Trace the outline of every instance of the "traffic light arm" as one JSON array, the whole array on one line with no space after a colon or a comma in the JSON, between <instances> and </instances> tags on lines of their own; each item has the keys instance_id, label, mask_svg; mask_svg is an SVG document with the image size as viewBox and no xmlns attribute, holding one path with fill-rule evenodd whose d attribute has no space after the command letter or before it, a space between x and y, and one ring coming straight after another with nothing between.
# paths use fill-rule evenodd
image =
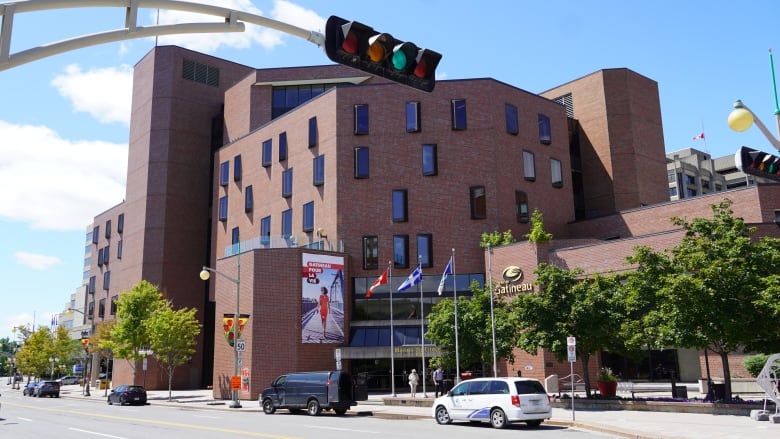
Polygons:
<instances>
[{"instance_id":1,"label":"traffic light arm","mask_svg":"<svg viewBox=\"0 0 780 439\"><path fill-rule=\"evenodd\" d=\"M756 124L759 129L775 148L780 152L780 140L773 136L769 130L765 125L755 114L755 113L740 100L734 104L735 112L740 111L745 111L752 116L752 122ZM776 114L777 123L778 127L778 131L780 134L780 114ZM749 127L749 123L747 126Z\"/></svg>"}]
</instances>

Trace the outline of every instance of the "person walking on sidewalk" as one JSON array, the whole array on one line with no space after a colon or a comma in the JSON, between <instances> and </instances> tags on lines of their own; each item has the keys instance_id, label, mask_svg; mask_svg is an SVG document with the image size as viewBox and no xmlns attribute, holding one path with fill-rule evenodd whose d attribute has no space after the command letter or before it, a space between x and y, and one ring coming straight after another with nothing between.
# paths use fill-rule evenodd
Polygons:
<instances>
[{"instance_id":1,"label":"person walking on sidewalk","mask_svg":"<svg viewBox=\"0 0 780 439\"><path fill-rule=\"evenodd\" d=\"M439 394L444 394L443 383L443 371L440 365L437 369L435 369L432 375L435 387L435 397L439 397Z\"/></svg>"},{"instance_id":2,"label":"person walking on sidewalk","mask_svg":"<svg viewBox=\"0 0 780 439\"><path fill-rule=\"evenodd\" d=\"M412 369L412 370L408 377L408 381L410 388L411 397L414 398L416 397L416 390L418 383L419 378L416 369Z\"/></svg>"}]
</instances>

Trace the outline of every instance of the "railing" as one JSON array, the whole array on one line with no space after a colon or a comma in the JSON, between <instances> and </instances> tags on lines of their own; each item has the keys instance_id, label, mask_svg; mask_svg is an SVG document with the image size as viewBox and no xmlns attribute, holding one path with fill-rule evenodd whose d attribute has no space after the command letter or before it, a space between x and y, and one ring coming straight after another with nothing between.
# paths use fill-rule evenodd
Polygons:
<instances>
[{"instance_id":1,"label":"railing","mask_svg":"<svg viewBox=\"0 0 780 439\"><path fill-rule=\"evenodd\" d=\"M344 252L344 245L342 241L332 241L326 238L320 238L314 239L308 235L303 235L277 236L257 236L245 241L230 245L224 248L223 257L229 257L238 254L240 249L241 254L242 253L259 249L298 248Z\"/></svg>"}]
</instances>

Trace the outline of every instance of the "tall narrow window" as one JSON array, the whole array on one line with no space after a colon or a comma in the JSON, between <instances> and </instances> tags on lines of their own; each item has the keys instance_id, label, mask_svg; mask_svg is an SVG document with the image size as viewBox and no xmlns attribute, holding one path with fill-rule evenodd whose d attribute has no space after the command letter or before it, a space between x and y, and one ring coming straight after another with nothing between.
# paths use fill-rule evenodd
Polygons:
<instances>
[{"instance_id":1,"label":"tall narrow window","mask_svg":"<svg viewBox=\"0 0 780 439\"><path fill-rule=\"evenodd\" d=\"M530 181L535 181L535 158L534 153L524 150L522 154L523 160L523 175L525 180Z\"/></svg>"},{"instance_id":2,"label":"tall narrow window","mask_svg":"<svg viewBox=\"0 0 780 439\"><path fill-rule=\"evenodd\" d=\"M282 236L286 239L292 237L292 209L288 209L282 212Z\"/></svg>"},{"instance_id":3,"label":"tall narrow window","mask_svg":"<svg viewBox=\"0 0 780 439\"><path fill-rule=\"evenodd\" d=\"M420 102L406 102L406 132L410 133L415 132L421 132L421 126Z\"/></svg>"},{"instance_id":4,"label":"tall narrow window","mask_svg":"<svg viewBox=\"0 0 780 439\"><path fill-rule=\"evenodd\" d=\"M292 196L293 186L293 168L288 169L283 171L282 178L282 195L284 198L288 198Z\"/></svg>"},{"instance_id":5,"label":"tall narrow window","mask_svg":"<svg viewBox=\"0 0 780 439\"><path fill-rule=\"evenodd\" d=\"M105 224L105 238L108 239L111 237L112 228L112 224L111 220L107 220Z\"/></svg>"},{"instance_id":6,"label":"tall narrow window","mask_svg":"<svg viewBox=\"0 0 780 439\"><path fill-rule=\"evenodd\" d=\"M103 254L104 252L103 260L104 258L104 265L106 265L106 267L109 263L110 255L110 246L107 245L104 249Z\"/></svg>"},{"instance_id":7,"label":"tall narrow window","mask_svg":"<svg viewBox=\"0 0 780 439\"><path fill-rule=\"evenodd\" d=\"M528 203L527 194L523 191L516 190L515 192L516 214L516 218L519 223L527 223L529 220Z\"/></svg>"},{"instance_id":8,"label":"tall narrow window","mask_svg":"<svg viewBox=\"0 0 780 439\"><path fill-rule=\"evenodd\" d=\"M96 276L92 276L89 278L88 287L88 293L91 294L95 294L96 288Z\"/></svg>"},{"instance_id":9,"label":"tall narrow window","mask_svg":"<svg viewBox=\"0 0 780 439\"><path fill-rule=\"evenodd\" d=\"M218 219L223 222L227 221L228 211L228 197L224 196L219 198L219 204Z\"/></svg>"},{"instance_id":10,"label":"tall narrow window","mask_svg":"<svg viewBox=\"0 0 780 439\"><path fill-rule=\"evenodd\" d=\"M548 116L541 114L538 115L539 133L539 137L540 143L545 144L551 144L551 131L550 120Z\"/></svg>"},{"instance_id":11,"label":"tall narrow window","mask_svg":"<svg viewBox=\"0 0 780 439\"><path fill-rule=\"evenodd\" d=\"M516 135L519 133L518 110L516 106L506 103L505 108L506 130L508 134Z\"/></svg>"},{"instance_id":12,"label":"tall narrow window","mask_svg":"<svg viewBox=\"0 0 780 439\"><path fill-rule=\"evenodd\" d=\"M98 250L98 264L97 262L98 267L102 267L104 258L103 252L104 254L104 250L105 249L101 248L99 249Z\"/></svg>"},{"instance_id":13,"label":"tall narrow window","mask_svg":"<svg viewBox=\"0 0 780 439\"><path fill-rule=\"evenodd\" d=\"M392 208L393 222L408 222L407 197L407 190L403 190L393 190L392 195Z\"/></svg>"},{"instance_id":14,"label":"tall narrow window","mask_svg":"<svg viewBox=\"0 0 780 439\"><path fill-rule=\"evenodd\" d=\"M262 142L262 163L261 163L263 167L270 167L272 160L272 139L268 139Z\"/></svg>"},{"instance_id":15,"label":"tall narrow window","mask_svg":"<svg viewBox=\"0 0 780 439\"><path fill-rule=\"evenodd\" d=\"M434 176L438 174L437 144L422 144L422 174L425 176Z\"/></svg>"},{"instance_id":16,"label":"tall narrow window","mask_svg":"<svg viewBox=\"0 0 780 439\"><path fill-rule=\"evenodd\" d=\"M311 148L317 146L318 139L318 135L317 118L313 117L309 119L308 145L310 149Z\"/></svg>"},{"instance_id":17,"label":"tall narrow window","mask_svg":"<svg viewBox=\"0 0 780 439\"><path fill-rule=\"evenodd\" d=\"M87 318L88 320L92 320L94 318L95 306L95 302L93 301L89 303L88 308L88 313Z\"/></svg>"},{"instance_id":18,"label":"tall narrow window","mask_svg":"<svg viewBox=\"0 0 780 439\"><path fill-rule=\"evenodd\" d=\"M393 240L393 262L395 268L409 268L409 239L408 235L394 235Z\"/></svg>"},{"instance_id":19,"label":"tall narrow window","mask_svg":"<svg viewBox=\"0 0 780 439\"><path fill-rule=\"evenodd\" d=\"M367 104L359 104L354 106L354 135L364 135L369 134L369 108Z\"/></svg>"},{"instance_id":20,"label":"tall narrow window","mask_svg":"<svg viewBox=\"0 0 780 439\"><path fill-rule=\"evenodd\" d=\"M112 315L116 315L117 309L117 304L119 296L115 295L111 297L110 310L110 314Z\"/></svg>"},{"instance_id":21,"label":"tall narrow window","mask_svg":"<svg viewBox=\"0 0 780 439\"><path fill-rule=\"evenodd\" d=\"M363 236L363 269L374 269L378 268L378 236Z\"/></svg>"},{"instance_id":22,"label":"tall narrow window","mask_svg":"<svg viewBox=\"0 0 780 439\"><path fill-rule=\"evenodd\" d=\"M234 181L239 181L241 180L242 172L242 166L241 155L238 155L234 157Z\"/></svg>"},{"instance_id":23,"label":"tall narrow window","mask_svg":"<svg viewBox=\"0 0 780 439\"><path fill-rule=\"evenodd\" d=\"M452 130L464 130L467 128L466 105L466 101L462 99L451 100L452 124Z\"/></svg>"},{"instance_id":24,"label":"tall narrow window","mask_svg":"<svg viewBox=\"0 0 780 439\"><path fill-rule=\"evenodd\" d=\"M227 162L222 162L220 165L220 185L223 186L227 186L229 181L229 175L230 163L226 161Z\"/></svg>"},{"instance_id":25,"label":"tall narrow window","mask_svg":"<svg viewBox=\"0 0 780 439\"><path fill-rule=\"evenodd\" d=\"M117 247L117 259L122 259L123 247L123 241L121 238L118 242Z\"/></svg>"},{"instance_id":26,"label":"tall narrow window","mask_svg":"<svg viewBox=\"0 0 780 439\"><path fill-rule=\"evenodd\" d=\"M433 253L432 234L417 234L417 247L419 262L423 268L428 268L432 267L433 263Z\"/></svg>"},{"instance_id":27,"label":"tall narrow window","mask_svg":"<svg viewBox=\"0 0 780 439\"><path fill-rule=\"evenodd\" d=\"M110 288L110 271L105 271L103 274L103 290L107 292Z\"/></svg>"},{"instance_id":28,"label":"tall narrow window","mask_svg":"<svg viewBox=\"0 0 780 439\"><path fill-rule=\"evenodd\" d=\"M369 178L369 147L357 147L354 149L355 155L355 178L360 179Z\"/></svg>"},{"instance_id":29,"label":"tall narrow window","mask_svg":"<svg viewBox=\"0 0 780 439\"><path fill-rule=\"evenodd\" d=\"M279 150L278 153L278 158L279 162L283 162L287 160L288 154L287 132L283 132L279 134L278 141L278 146Z\"/></svg>"},{"instance_id":30,"label":"tall narrow window","mask_svg":"<svg viewBox=\"0 0 780 439\"><path fill-rule=\"evenodd\" d=\"M271 228L271 216L266 216L261 219L260 224L260 237L262 245L267 246L270 244Z\"/></svg>"},{"instance_id":31,"label":"tall narrow window","mask_svg":"<svg viewBox=\"0 0 780 439\"><path fill-rule=\"evenodd\" d=\"M320 186L324 184L325 174L325 170L324 168L325 164L324 155L321 155L313 158L313 186Z\"/></svg>"},{"instance_id":32,"label":"tall narrow window","mask_svg":"<svg viewBox=\"0 0 780 439\"><path fill-rule=\"evenodd\" d=\"M240 242L240 236L239 227L234 227L231 231L231 244L234 246Z\"/></svg>"},{"instance_id":33,"label":"tall narrow window","mask_svg":"<svg viewBox=\"0 0 780 439\"><path fill-rule=\"evenodd\" d=\"M99 234L100 228L99 226L95 226L93 227L92 236L92 240L93 244L97 244L99 241Z\"/></svg>"},{"instance_id":34,"label":"tall narrow window","mask_svg":"<svg viewBox=\"0 0 780 439\"><path fill-rule=\"evenodd\" d=\"M474 186L470 188L470 197L471 219L484 219L487 217L486 206L486 195L484 186Z\"/></svg>"},{"instance_id":35,"label":"tall narrow window","mask_svg":"<svg viewBox=\"0 0 780 439\"><path fill-rule=\"evenodd\" d=\"M245 212L252 212L253 208L254 201L253 200L253 187L254 186L250 185L245 188Z\"/></svg>"},{"instance_id":36,"label":"tall narrow window","mask_svg":"<svg viewBox=\"0 0 780 439\"><path fill-rule=\"evenodd\" d=\"M303 232L310 232L314 230L315 213L314 210L314 201L303 204L303 221L302 228Z\"/></svg>"},{"instance_id":37,"label":"tall narrow window","mask_svg":"<svg viewBox=\"0 0 780 439\"><path fill-rule=\"evenodd\" d=\"M98 307L98 318L102 319L105 317L106 305L106 299L100 299Z\"/></svg>"},{"instance_id":38,"label":"tall narrow window","mask_svg":"<svg viewBox=\"0 0 780 439\"><path fill-rule=\"evenodd\" d=\"M550 163L551 165L551 182L554 187L559 188L563 186L562 168L562 164L560 160L556 159L551 159Z\"/></svg>"},{"instance_id":39,"label":"tall narrow window","mask_svg":"<svg viewBox=\"0 0 780 439\"><path fill-rule=\"evenodd\" d=\"M119 214L118 218L117 229L117 233L121 234L123 233L124 225L124 219L125 217L123 213L121 214Z\"/></svg>"}]
</instances>

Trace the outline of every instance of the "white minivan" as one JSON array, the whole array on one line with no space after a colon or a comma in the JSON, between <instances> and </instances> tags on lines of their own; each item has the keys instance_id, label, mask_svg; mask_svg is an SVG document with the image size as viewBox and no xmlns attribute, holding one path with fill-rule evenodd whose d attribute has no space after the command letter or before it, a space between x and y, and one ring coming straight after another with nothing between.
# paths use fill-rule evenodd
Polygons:
<instances>
[{"instance_id":1,"label":"white minivan","mask_svg":"<svg viewBox=\"0 0 780 439\"><path fill-rule=\"evenodd\" d=\"M433 416L439 424L448 424L454 421L489 422L495 428L503 428L510 423L524 422L531 427L537 427L546 419L551 419L552 409L548 396L542 383L535 379L516 377L498 377L496 378L478 378L466 380L458 384L445 395L435 399L432 408Z\"/></svg>"}]
</instances>

